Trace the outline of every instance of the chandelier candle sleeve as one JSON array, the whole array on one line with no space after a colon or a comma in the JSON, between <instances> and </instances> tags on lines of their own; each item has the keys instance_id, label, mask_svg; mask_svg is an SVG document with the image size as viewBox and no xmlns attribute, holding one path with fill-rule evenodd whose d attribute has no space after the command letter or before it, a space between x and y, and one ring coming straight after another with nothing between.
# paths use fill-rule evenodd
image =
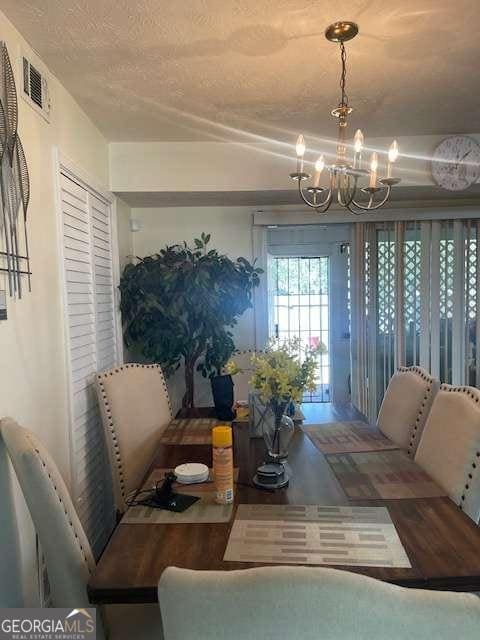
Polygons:
<instances>
[{"instance_id":1,"label":"chandelier candle sleeve","mask_svg":"<svg viewBox=\"0 0 480 640\"><path fill-rule=\"evenodd\" d=\"M397 160L399 151L398 150L398 144L395 139L390 146L388 154L387 177L388 178L392 178L392 166L395 162Z\"/></svg>"},{"instance_id":2,"label":"chandelier candle sleeve","mask_svg":"<svg viewBox=\"0 0 480 640\"><path fill-rule=\"evenodd\" d=\"M317 188L319 187L320 179L320 177L325 165L323 155L321 155L317 160L315 164L315 168L314 187Z\"/></svg>"},{"instance_id":3,"label":"chandelier candle sleeve","mask_svg":"<svg viewBox=\"0 0 480 640\"><path fill-rule=\"evenodd\" d=\"M364 137L362 131L358 128L354 137L354 168L361 168L361 154L363 147L364 141Z\"/></svg>"},{"instance_id":4,"label":"chandelier candle sleeve","mask_svg":"<svg viewBox=\"0 0 480 640\"><path fill-rule=\"evenodd\" d=\"M213 462L213 471L216 497L215 497L217 504L233 504L234 492L233 464L232 429L229 425L221 425L212 428Z\"/></svg>"},{"instance_id":5,"label":"chandelier candle sleeve","mask_svg":"<svg viewBox=\"0 0 480 640\"><path fill-rule=\"evenodd\" d=\"M304 161L303 157L306 149L304 137L300 134L297 139L296 145L297 165L297 172L302 173L304 165Z\"/></svg>"},{"instance_id":6,"label":"chandelier candle sleeve","mask_svg":"<svg viewBox=\"0 0 480 640\"><path fill-rule=\"evenodd\" d=\"M370 185L369 183L370 188L375 188L376 186L377 177L378 161L378 157L376 152L373 152L371 156L370 169L371 170L370 177Z\"/></svg>"}]
</instances>

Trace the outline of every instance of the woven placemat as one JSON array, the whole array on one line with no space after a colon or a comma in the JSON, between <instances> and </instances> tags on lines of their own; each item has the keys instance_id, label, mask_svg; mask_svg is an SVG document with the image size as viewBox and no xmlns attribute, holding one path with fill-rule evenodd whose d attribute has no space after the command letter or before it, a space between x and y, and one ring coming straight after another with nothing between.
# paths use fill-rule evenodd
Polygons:
<instances>
[{"instance_id":1,"label":"woven placemat","mask_svg":"<svg viewBox=\"0 0 480 640\"><path fill-rule=\"evenodd\" d=\"M394 444L383 435L377 428L360 421L353 421L351 422L338 422L315 425L305 425L301 427L314 444L324 454L338 453L363 452L398 449L398 446Z\"/></svg>"},{"instance_id":2,"label":"woven placemat","mask_svg":"<svg viewBox=\"0 0 480 640\"><path fill-rule=\"evenodd\" d=\"M386 508L382 507L363 507L300 505L239 505L224 556L224 561L232 561L275 564L326 565L393 567L412 567Z\"/></svg>"},{"instance_id":3,"label":"woven placemat","mask_svg":"<svg viewBox=\"0 0 480 640\"><path fill-rule=\"evenodd\" d=\"M215 495L212 470L210 468L210 475L208 481L198 484L185 485L178 483L173 484L174 490L178 493L196 496L201 498L185 511L181 513L141 506L130 507L121 520L121 524L171 524L218 523L229 522L233 512L233 505L218 505L215 501ZM161 481L167 472L173 469L156 468L152 473L143 488L152 488L157 481ZM236 482L238 478L238 469L234 469L234 476Z\"/></svg>"},{"instance_id":4,"label":"woven placemat","mask_svg":"<svg viewBox=\"0 0 480 640\"><path fill-rule=\"evenodd\" d=\"M176 419L172 420L163 433L160 442L163 444L188 445L196 444L200 445L211 444L212 440L211 432L213 427L219 424L226 424L217 419L203 418L188 418L186 419Z\"/></svg>"},{"instance_id":5,"label":"woven placemat","mask_svg":"<svg viewBox=\"0 0 480 640\"><path fill-rule=\"evenodd\" d=\"M352 499L403 499L441 497L447 495L428 475L401 450L326 455L326 458L348 497Z\"/></svg>"}]
</instances>

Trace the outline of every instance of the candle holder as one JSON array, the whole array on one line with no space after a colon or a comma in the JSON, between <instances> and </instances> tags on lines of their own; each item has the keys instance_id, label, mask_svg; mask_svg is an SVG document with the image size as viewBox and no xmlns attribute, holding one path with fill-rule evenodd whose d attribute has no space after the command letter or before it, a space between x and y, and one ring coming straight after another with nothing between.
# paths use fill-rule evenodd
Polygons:
<instances>
[{"instance_id":1,"label":"candle holder","mask_svg":"<svg viewBox=\"0 0 480 640\"><path fill-rule=\"evenodd\" d=\"M311 175L305 172L294 172L289 174L291 179L295 180L296 181L301 181L306 180L311 178Z\"/></svg>"},{"instance_id":2,"label":"candle holder","mask_svg":"<svg viewBox=\"0 0 480 640\"><path fill-rule=\"evenodd\" d=\"M398 184L398 183L402 181L398 178L389 177L391 178L383 178L378 181L383 185L388 187L389 186L391 187Z\"/></svg>"},{"instance_id":3,"label":"candle holder","mask_svg":"<svg viewBox=\"0 0 480 640\"><path fill-rule=\"evenodd\" d=\"M379 192L384 191L385 191L385 188L383 187L372 187L368 186L370 187L364 187L360 190L364 193L372 195L372 196Z\"/></svg>"}]
</instances>

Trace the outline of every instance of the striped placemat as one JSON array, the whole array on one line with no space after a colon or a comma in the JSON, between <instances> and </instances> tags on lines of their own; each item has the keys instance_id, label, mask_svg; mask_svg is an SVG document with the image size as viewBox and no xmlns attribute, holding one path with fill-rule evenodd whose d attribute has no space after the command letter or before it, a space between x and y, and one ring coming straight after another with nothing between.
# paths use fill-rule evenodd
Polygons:
<instances>
[{"instance_id":1,"label":"striped placemat","mask_svg":"<svg viewBox=\"0 0 480 640\"><path fill-rule=\"evenodd\" d=\"M300 505L239 505L224 556L224 561L232 561L277 564L327 565L393 567L412 567L386 508L382 507L363 507Z\"/></svg>"},{"instance_id":2,"label":"striped placemat","mask_svg":"<svg viewBox=\"0 0 480 640\"><path fill-rule=\"evenodd\" d=\"M302 428L314 444L324 454L338 453L361 452L398 449L398 446L394 444L383 435L378 429L360 421L354 421L350 422L338 422L315 425L303 425Z\"/></svg>"},{"instance_id":3,"label":"striped placemat","mask_svg":"<svg viewBox=\"0 0 480 640\"><path fill-rule=\"evenodd\" d=\"M203 418L188 418L184 419L176 419L172 420L163 433L160 442L164 444L189 445L196 444L200 445L211 444L212 440L211 435L211 431L213 427L219 424L226 424L217 419Z\"/></svg>"},{"instance_id":4,"label":"striped placemat","mask_svg":"<svg viewBox=\"0 0 480 640\"><path fill-rule=\"evenodd\" d=\"M326 458L348 497L352 499L404 499L438 497L447 495L430 477L401 450L359 453L348 453L327 455Z\"/></svg>"}]
</instances>

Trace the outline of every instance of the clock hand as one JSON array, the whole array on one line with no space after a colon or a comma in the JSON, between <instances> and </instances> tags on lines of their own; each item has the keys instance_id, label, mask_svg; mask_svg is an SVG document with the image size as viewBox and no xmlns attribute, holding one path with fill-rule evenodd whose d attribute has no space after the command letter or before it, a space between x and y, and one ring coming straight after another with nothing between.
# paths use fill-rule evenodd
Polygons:
<instances>
[{"instance_id":1,"label":"clock hand","mask_svg":"<svg viewBox=\"0 0 480 640\"><path fill-rule=\"evenodd\" d=\"M460 165L466 157L471 153L471 150L469 150L461 157L463 158L458 158L457 162L455 165L455 170L458 170L459 163Z\"/></svg>"}]
</instances>

